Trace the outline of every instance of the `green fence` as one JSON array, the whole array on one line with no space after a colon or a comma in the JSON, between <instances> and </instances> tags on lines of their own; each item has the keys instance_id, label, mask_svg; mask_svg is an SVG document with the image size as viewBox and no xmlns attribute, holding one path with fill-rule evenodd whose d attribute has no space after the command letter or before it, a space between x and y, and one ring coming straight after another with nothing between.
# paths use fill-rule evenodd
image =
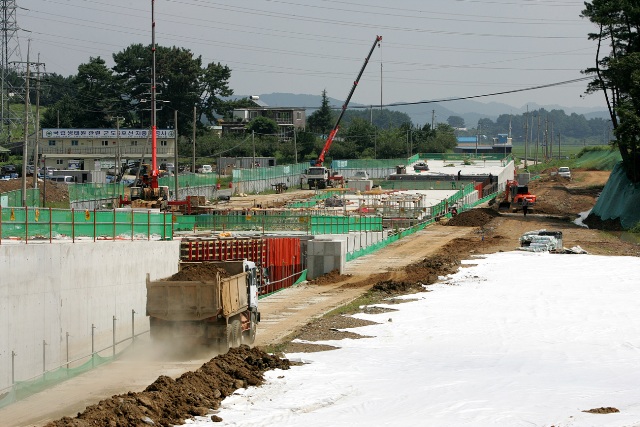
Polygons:
<instances>
[{"instance_id":1,"label":"green fence","mask_svg":"<svg viewBox=\"0 0 640 427\"><path fill-rule=\"evenodd\" d=\"M336 170L345 169L377 169L394 168L398 165L402 165L407 164L407 159L350 159L346 160L333 160L331 163L331 168Z\"/></svg>"},{"instance_id":2,"label":"green fence","mask_svg":"<svg viewBox=\"0 0 640 427\"><path fill-rule=\"evenodd\" d=\"M101 200L117 198L129 193L128 184L121 182L122 183L101 184L95 183L73 184L68 185L70 203L81 201ZM180 188L191 188L207 186L215 186L217 183L217 178L215 174L182 174L178 176L178 184ZM158 180L159 186L166 186L173 190L175 186L175 177L163 177Z\"/></svg>"},{"instance_id":3,"label":"green fence","mask_svg":"<svg viewBox=\"0 0 640 427\"><path fill-rule=\"evenodd\" d=\"M222 215L215 214L192 216L178 216L173 228L177 231L184 230L205 229L219 231L257 231L261 232L288 231L300 232L313 235L322 234L344 234L357 231L382 231L382 217L376 216L352 216L300 214L289 212L274 214L268 214L258 213Z\"/></svg>"},{"instance_id":4,"label":"green fence","mask_svg":"<svg viewBox=\"0 0 640 427\"><path fill-rule=\"evenodd\" d=\"M61 367L54 370L45 372L41 377L35 379L24 381L16 381L6 394L0 396L0 408L2 408L62 382L72 378L113 360L113 357L103 357L95 353L88 361L81 365L73 368Z\"/></svg>"},{"instance_id":5,"label":"green fence","mask_svg":"<svg viewBox=\"0 0 640 427\"><path fill-rule=\"evenodd\" d=\"M309 163L300 163L296 164L270 167L264 167L249 169L233 169L233 182L236 183L244 181L256 181L261 180L295 178L292 182L297 183L304 170L309 168Z\"/></svg>"},{"instance_id":6,"label":"green fence","mask_svg":"<svg viewBox=\"0 0 640 427\"><path fill-rule=\"evenodd\" d=\"M173 230L172 217L171 213L157 213L149 211L137 211L133 210L123 211L103 211L26 208L0 208L0 239L8 239L25 241L34 240L68 239L74 241L79 238L90 238L94 240L126 240L155 239L169 240L173 238Z\"/></svg>"},{"instance_id":7,"label":"green fence","mask_svg":"<svg viewBox=\"0 0 640 427\"><path fill-rule=\"evenodd\" d=\"M5 207L23 207L22 194L23 196L22 190L16 190L0 194L0 206ZM39 189L28 188L26 192L26 202L27 206L34 207L40 205L40 194Z\"/></svg>"}]
</instances>

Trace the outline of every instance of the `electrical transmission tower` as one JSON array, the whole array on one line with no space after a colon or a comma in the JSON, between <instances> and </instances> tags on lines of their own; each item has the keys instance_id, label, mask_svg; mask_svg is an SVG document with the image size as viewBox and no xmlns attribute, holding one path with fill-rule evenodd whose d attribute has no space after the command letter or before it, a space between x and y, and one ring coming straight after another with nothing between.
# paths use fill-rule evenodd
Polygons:
<instances>
[{"instance_id":1,"label":"electrical transmission tower","mask_svg":"<svg viewBox=\"0 0 640 427\"><path fill-rule=\"evenodd\" d=\"M18 7L15 0L0 0L0 24L1 40L0 47L1 51L0 70L1 85L0 108L2 123L0 131L0 143L11 143L11 130L22 123L24 118L20 115L19 110L13 112L9 103L24 104L25 94L24 80L19 77L25 73L15 65L22 64L18 34L19 29L17 22L16 11Z\"/></svg>"}]
</instances>

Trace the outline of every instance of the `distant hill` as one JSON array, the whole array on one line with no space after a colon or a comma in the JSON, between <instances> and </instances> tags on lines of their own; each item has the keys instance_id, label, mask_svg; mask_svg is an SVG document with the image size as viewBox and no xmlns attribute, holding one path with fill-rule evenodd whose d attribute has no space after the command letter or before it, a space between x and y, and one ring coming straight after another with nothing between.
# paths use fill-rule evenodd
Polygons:
<instances>
[{"instance_id":1,"label":"distant hill","mask_svg":"<svg viewBox=\"0 0 640 427\"><path fill-rule=\"evenodd\" d=\"M422 126L426 123L431 123L433 119L436 123L445 121L451 116L461 116L468 127L475 127L479 119L486 118L495 121L501 114L521 114L527 111L527 106L517 107L506 104L494 102L484 103L472 100L458 100L448 102L419 104L415 105L402 105L386 107L388 109L405 113L410 117L414 125ZM260 94L260 100L273 107L302 107L306 109L308 115L320 107L322 99L321 95L280 93ZM601 108L571 107L565 107L557 105L542 105L532 103L528 105L529 112L543 108L548 111L555 110L563 110L568 115L573 113L582 114L588 119L597 118L609 119L609 115L607 111ZM329 97L330 105L337 109L341 108L344 101ZM368 108L372 107L352 102L348 108ZM243 98L249 95L240 95L233 98Z\"/></svg>"}]
</instances>

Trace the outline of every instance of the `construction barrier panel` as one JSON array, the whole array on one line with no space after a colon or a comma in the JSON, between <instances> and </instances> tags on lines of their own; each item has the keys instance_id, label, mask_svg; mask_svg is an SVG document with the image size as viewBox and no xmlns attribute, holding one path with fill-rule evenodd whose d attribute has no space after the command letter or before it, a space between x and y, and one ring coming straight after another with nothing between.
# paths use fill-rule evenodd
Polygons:
<instances>
[{"instance_id":1,"label":"construction barrier panel","mask_svg":"<svg viewBox=\"0 0 640 427\"><path fill-rule=\"evenodd\" d=\"M99 240L171 240L173 236L172 214L148 211L120 210L107 211L40 208L0 208L0 239L20 240L27 242L31 240L70 240L74 242L77 238Z\"/></svg>"}]
</instances>

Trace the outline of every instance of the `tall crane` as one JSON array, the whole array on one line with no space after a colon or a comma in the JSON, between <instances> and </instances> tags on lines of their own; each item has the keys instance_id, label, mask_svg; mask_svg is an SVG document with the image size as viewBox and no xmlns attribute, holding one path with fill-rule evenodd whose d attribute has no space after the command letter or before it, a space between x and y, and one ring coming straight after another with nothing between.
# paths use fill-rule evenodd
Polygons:
<instances>
[{"instance_id":1,"label":"tall crane","mask_svg":"<svg viewBox=\"0 0 640 427\"><path fill-rule=\"evenodd\" d=\"M366 67L373 52L376 46L380 44L383 36L377 36L365 60L346 100L342 107L341 112L332 130L329 135L323 148L318 158L315 163L315 166L319 167L323 166L325 156L329 149L339 129L339 126L342 119L352 96Z\"/></svg>"}]
</instances>

